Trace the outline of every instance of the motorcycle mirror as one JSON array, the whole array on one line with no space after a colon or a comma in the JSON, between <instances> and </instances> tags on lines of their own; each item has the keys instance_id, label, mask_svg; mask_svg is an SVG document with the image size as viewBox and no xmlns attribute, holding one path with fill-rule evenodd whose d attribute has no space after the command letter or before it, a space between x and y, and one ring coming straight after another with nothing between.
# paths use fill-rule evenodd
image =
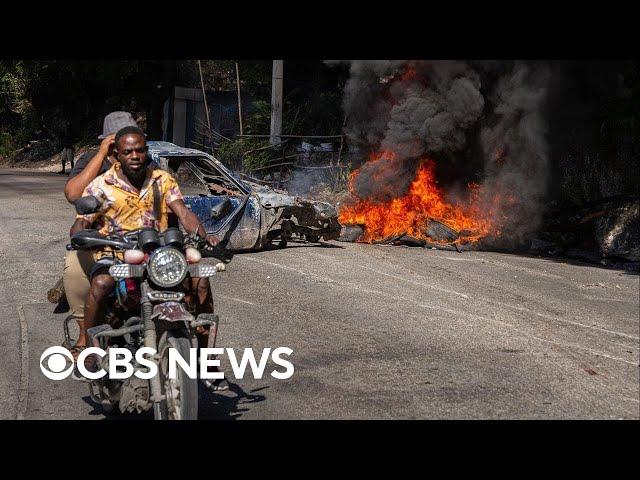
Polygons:
<instances>
[{"instance_id":1,"label":"motorcycle mirror","mask_svg":"<svg viewBox=\"0 0 640 480\"><path fill-rule=\"evenodd\" d=\"M85 215L98 212L101 208L102 204L95 196L86 196L82 197L74 202L74 205L77 213L81 215Z\"/></svg>"},{"instance_id":2,"label":"motorcycle mirror","mask_svg":"<svg viewBox=\"0 0 640 480\"><path fill-rule=\"evenodd\" d=\"M215 221L221 218L230 210L232 206L231 202L228 198L224 198L222 201L213 207L212 207L210 212L211 216Z\"/></svg>"}]
</instances>

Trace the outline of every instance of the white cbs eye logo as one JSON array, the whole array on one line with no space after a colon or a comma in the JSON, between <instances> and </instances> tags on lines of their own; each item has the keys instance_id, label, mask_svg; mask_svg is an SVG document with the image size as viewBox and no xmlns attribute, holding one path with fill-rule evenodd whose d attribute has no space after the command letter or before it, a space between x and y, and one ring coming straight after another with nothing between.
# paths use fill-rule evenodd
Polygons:
<instances>
[{"instance_id":1,"label":"white cbs eye logo","mask_svg":"<svg viewBox=\"0 0 640 480\"><path fill-rule=\"evenodd\" d=\"M61 380L67 378L73 370L74 363L72 354L66 348L59 346L53 346L45 350L40 357L40 367L43 374L48 378L52 380ZM70 366L67 368L68 361L70 362Z\"/></svg>"}]
</instances>

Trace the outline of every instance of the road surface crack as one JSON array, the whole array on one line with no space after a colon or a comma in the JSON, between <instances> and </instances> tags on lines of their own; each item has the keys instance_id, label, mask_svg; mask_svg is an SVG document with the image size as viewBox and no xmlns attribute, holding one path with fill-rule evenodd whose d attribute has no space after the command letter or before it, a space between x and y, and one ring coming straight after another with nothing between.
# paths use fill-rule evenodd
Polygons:
<instances>
[{"instance_id":1,"label":"road surface crack","mask_svg":"<svg viewBox=\"0 0 640 480\"><path fill-rule=\"evenodd\" d=\"M24 420L27 409L28 390L29 378L29 358L28 335L28 328L22 304L18 304L17 309L20 326L20 335L21 341L20 345L21 359L21 366L20 383L18 393L18 401L16 411L16 420Z\"/></svg>"}]
</instances>

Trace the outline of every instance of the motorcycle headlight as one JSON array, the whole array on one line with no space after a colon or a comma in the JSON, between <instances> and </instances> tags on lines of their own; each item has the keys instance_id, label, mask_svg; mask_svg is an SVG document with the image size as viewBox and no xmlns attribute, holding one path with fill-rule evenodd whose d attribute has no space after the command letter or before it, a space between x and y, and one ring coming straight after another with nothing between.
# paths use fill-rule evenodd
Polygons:
<instances>
[{"instance_id":1,"label":"motorcycle headlight","mask_svg":"<svg viewBox=\"0 0 640 480\"><path fill-rule=\"evenodd\" d=\"M164 288L176 286L183 281L186 276L188 268L187 262L184 255L179 251L170 247L163 247L153 252L149 259L147 266L149 276L152 282L157 285Z\"/></svg>"}]
</instances>

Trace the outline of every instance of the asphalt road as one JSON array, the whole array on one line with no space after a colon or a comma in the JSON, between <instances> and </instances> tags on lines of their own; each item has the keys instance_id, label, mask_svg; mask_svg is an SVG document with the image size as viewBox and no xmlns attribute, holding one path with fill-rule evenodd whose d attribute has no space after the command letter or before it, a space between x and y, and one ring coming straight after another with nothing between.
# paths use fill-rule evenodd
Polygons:
<instances>
[{"instance_id":1,"label":"asphalt road","mask_svg":"<svg viewBox=\"0 0 640 480\"><path fill-rule=\"evenodd\" d=\"M218 346L236 348L291 347L295 373L289 380L277 380L267 374L276 366L270 363L264 378L236 380L225 358L222 367L231 381L231 389L220 395L204 394L200 400L201 418L272 419L639 419L639 276L576 262L482 252L457 253L422 249L327 242L321 246L295 244L285 249L238 255L214 283L216 308L221 318ZM102 411L90 402L86 385L72 380L52 381L42 375L38 362L43 350L62 341L62 321L67 314L54 314L45 294L62 272L64 249L74 212L61 195L65 176L0 169L0 352L0 419L104 419Z\"/></svg>"}]
</instances>

